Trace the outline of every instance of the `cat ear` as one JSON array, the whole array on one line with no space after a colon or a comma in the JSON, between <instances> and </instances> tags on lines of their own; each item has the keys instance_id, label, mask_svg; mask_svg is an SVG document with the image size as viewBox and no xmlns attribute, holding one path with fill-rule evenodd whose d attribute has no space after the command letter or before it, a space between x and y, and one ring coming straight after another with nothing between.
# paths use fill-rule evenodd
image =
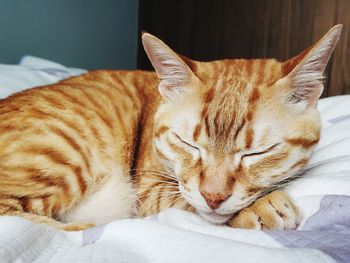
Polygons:
<instances>
[{"instance_id":1,"label":"cat ear","mask_svg":"<svg viewBox=\"0 0 350 263\"><path fill-rule=\"evenodd\" d=\"M342 25L336 25L327 32L318 42L295 57L283 63L283 70L285 74L284 78L280 80L287 84L288 88L288 94L286 98L287 102L294 104L299 104L304 109L310 106L316 107L317 102L323 91L323 82L324 78L323 73L331 55L339 39L341 33Z\"/></svg>"},{"instance_id":2,"label":"cat ear","mask_svg":"<svg viewBox=\"0 0 350 263\"><path fill-rule=\"evenodd\" d=\"M180 95L186 92L188 85L193 79L195 75L194 74L186 63L172 50L163 42L159 39L152 35L148 33L142 33L142 42L145 50L157 74L160 81L159 86L159 91L161 95L164 99L173 101L177 99Z\"/></svg>"}]
</instances>

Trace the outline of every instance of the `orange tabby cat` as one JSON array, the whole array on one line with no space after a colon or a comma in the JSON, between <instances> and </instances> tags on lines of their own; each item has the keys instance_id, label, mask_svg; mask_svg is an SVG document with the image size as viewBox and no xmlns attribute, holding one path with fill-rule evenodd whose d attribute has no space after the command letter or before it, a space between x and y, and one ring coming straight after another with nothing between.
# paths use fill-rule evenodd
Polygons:
<instances>
[{"instance_id":1,"label":"orange tabby cat","mask_svg":"<svg viewBox=\"0 0 350 263\"><path fill-rule=\"evenodd\" d=\"M15 94L0 102L0 214L21 216L36 222L46 223L65 230L76 230L122 218L150 215L168 207L176 207L196 212L210 222L246 228L294 229L300 221L300 212L292 200L285 193L278 191L269 192L282 182L296 174L308 160L320 136L320 121L316 105L323 88L323 72L340 35L342 25L336 25L320 41L299 55L283 63L270 59L243 60L236 59L207 62L197 62L178 55L157 38L147 33L142 36L143 44L156 72L130 71L95 71L62 81L58 84L36 88Z\"/></svg>"}]
</instances>

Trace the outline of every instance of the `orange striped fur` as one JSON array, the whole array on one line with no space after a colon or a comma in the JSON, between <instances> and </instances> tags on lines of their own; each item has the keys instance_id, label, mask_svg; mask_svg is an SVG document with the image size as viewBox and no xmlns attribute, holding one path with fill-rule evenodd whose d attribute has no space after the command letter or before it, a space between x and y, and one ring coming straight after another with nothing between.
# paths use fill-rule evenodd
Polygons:
<instances>
[{"instance_id":1,"label":"orange striped fur","mask_svg":"<svg viewBox=\"0 0 350 263\"><path fill-rule=\"evenodd\" d=\"M295 227L294 223L300 219L297 209L289 197L277 192L258 199L262 195L277 186L283 181L294 176L307 162L320 136L319 114L315 107L322 90L322 73L340 34L340 25L332 29L316 44L298 56L284 63L271 59L259 59L251 60L235 59L206 62L198 62L179 56L158 39L146 32L143 36L144 47L157 72L131 71L94 71L48 86L40 87L18 93L0 101L0 215L16 215L67 230L78 230L117 219L135 216L147 216L169 207L174 207L197 212L206 219L214 223L225 223L237 227L258 227L252 216L258 214L258 208L282 200L294 208L294 221L284 228ZM271 220L264 225L268 228L282 227Z\"/></svg>"}]
</instances>

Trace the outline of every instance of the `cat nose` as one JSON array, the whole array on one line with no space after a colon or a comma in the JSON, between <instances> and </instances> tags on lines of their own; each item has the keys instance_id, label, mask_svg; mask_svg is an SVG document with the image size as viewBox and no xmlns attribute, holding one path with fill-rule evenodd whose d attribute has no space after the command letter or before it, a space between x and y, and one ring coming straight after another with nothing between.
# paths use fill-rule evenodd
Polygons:
<instances>
[{"instance_id":1,"label":"cat nose","mask_svg":"<svg viewBox=\"0 0 350 263\"><path fill-rule=\"evenodd\" d=\"M201 194L204 198L206 202L209 207L210 208L214 210L218 208L219 208L222 203L223 202L228 199L229 195L225 196L221 194L216 194L210 193L203 191L201 191Z\"/></svg>"},{"instance_id":2,"label":"cat nose","mask_svg":"<svg viewBox=\"0 0 350 263\"><path fill-rule=\"evenodd\" d=\"M213 200L205 198L207 204L210 208L214 210L220 207L221 203L225 200Z\"/></svg>"}]
</instances>

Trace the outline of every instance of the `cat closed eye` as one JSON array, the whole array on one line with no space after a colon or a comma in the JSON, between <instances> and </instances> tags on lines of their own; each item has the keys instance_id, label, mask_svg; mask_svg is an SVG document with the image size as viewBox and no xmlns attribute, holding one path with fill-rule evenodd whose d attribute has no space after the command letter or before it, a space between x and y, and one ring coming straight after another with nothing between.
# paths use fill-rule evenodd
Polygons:
<instances>
[{"instance_id":1,"label":"cat closed eye","mask_svg":"<svg viewBox=\"0 0 350 263\"><path fill-rule=\"evenodd\" d=\"M199 151L199 148L191 144L184 140L177 134L173 132L173 134L177 139L178 140L184 144L190 147Z\"/></svg>"},{"instance_id":2,"label":"cat closed eye","mask_svg":"<svg viewBox=\"0 0 350 263\"><path fill-rule=\"evenodd\" d=\"M262 150L249 150L247 153L243 154L242 154L241 158L255 156L264 154L270 152L276 147L279 145L280 145L280 143L276 143Z\"/></svg>"}]
</instances>

